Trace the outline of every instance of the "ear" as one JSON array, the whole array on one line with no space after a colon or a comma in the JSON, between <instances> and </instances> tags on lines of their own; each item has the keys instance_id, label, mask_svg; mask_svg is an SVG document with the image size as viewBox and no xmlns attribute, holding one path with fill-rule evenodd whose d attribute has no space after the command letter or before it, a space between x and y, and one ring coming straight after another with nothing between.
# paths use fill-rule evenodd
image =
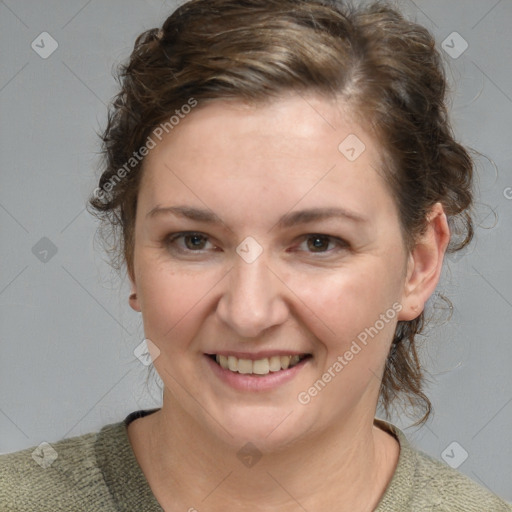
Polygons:
<instances>
[{"instance_id":1,"label":"ear","mask_svg":"<svg viewBox=\"0 0 512 512\"><path fill-rule=\"evenodd\" d=\"M401 303L403 307L398 316L398 320L408 321L417 318L423 310L426 302L437 286L441 272L444 255L450 239L450 232L446 216L441 203L436 203L432 208L428 216L426 230L411 251L408 259L407 274L404 284Z\"/></svg>"},{"instance_id":2,"label":"ear","mask_svg":"<svg viewBox=\"0 0 512 512\"><path fill-rule=\"evenodd\" d=\"M128 275L131 285L131 289L129 299L129 304L132 309L137 312L141 312L140 302L138 297L137 292L136 280L134 274L133 269L128 269Z\"/></svg>"}]
</instances>

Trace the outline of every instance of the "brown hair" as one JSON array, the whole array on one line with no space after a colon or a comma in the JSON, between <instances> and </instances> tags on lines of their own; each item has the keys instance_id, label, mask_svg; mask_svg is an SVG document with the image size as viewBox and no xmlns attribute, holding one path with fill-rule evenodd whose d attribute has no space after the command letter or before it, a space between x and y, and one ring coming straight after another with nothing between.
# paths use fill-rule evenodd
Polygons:
<instances>
[{"instance_id":1,"label":"brown hair","mask_svg":"<svg viewBox=\"0 0 512 512\"><path fill-rule=\"evenodd\" d=\"M109 240L114 263L119 268L125 262L130 275L133 269L134 224L143 158L131 160L152 139L154 129L165 121L171 130L170 116L179 114L191 100L200 105L212 100L231 98L257 104L290 93L312 92L341 98L358 117L363 126L374 131L383 147L383 170L396 200L406 247L410 249L425 226L427 214L436 202L441 202L452 226L458 226L459 243L450 247L451 252L463 247L472 239L473 229L468 210L472 202L471 188L473 164L466 150L455 141L448 121L445 100L446 82L440 56L430 33L380 1L357 8L342 2L315 0L192 0L179 7L159 29L148 30L138 37L129 60L119 71L120 91L112 103L103 137L104 167L96 192L90 199L91 211L102 220L104 239ZM423 312L417 319L398 323L381 384L380 399L387 413L394 399L401 395L411 405L421 407L426 421L432 406L423 392L423 372L418 357L414 338L425 327ZM125 165L128 161L134 163L129 170Z\"/></svg>"}]
</instances>

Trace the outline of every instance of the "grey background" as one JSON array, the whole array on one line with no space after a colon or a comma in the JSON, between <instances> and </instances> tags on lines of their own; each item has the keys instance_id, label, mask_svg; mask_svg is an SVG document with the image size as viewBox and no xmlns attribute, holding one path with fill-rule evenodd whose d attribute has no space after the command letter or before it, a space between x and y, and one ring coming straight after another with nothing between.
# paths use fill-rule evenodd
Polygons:
<instances>
[{"instance_id":1,"label":"grey background","mask_svg":"<svg viewBox=\"0 0 512 512\"><path fill-rule=\"evenodd\" d=\"M155 0L76 0L68 1L0 0L0 120L1 126L0 243L0 451L4 453L97 430L105 424L122 420L132 410L159 406L159 392L155 385L146 388L147 369L132 353L143 338L139 315L127 307L128 288L108 267L103 252L94 242L95 222L83 208L88 194L94 188L99 145L96 133L105 123L106 105L116 91L111 67L128 56L136 36L145 29L160 25L177 4ZM443 52L454 91L451 102L455 130L459 139L490 158L478 158L476 240L465 253L447 260L442 290L453 302L453 319L429 330L423 360L433 376L429 391L434 407L434 417L423 427L405 429L416 446L438 458L454 440L469 454L459 470L508 500L512 500L512 369L512 273L509 266L512 249L512 110L511 34L512 4L509 0L401 0L398 4L406 14L431 29L440 45L455 30L469 43L468 49L456 59ZM59 43L52 56L42 59L30 45L45 30ZM404 415L393 420L403 429L412 423ZM460 42L452 37L444 43L460 50ZM463 453L459 447L449 454L456 459Z\"/></svg>"}]
</instances>

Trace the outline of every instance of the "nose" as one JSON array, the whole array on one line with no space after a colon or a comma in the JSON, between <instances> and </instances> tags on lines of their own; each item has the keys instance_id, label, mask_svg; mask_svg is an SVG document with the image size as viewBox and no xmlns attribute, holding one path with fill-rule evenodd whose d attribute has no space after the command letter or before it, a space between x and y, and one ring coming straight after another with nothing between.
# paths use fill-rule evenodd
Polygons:
<instances>
[{"instance_id":1,"label":"nose","mask_svg":"<svg viewBox=\"0 0 512 512\"><path fill-rule=\"evenodd\" d=\"M248 263L241 258L237 258L233 268L226 277L225 288L217 306L217 313L220 319L242 338L256 338L270 328L282 324L288 317L289 312L284 296L286 287L267 265L265 258L261 256L255 261Z\"/></svg>"}]
</instances>

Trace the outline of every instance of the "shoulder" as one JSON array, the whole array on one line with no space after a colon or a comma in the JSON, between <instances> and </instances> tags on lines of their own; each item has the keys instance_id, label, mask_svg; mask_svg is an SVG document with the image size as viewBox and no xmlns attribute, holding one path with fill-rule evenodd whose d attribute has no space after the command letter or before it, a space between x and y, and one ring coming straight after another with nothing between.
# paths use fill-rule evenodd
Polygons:
<instances>
[{"instance_id":1,"label":"shoulder","mask_svg":"<svg viewBox=\"0 0 512 512\"><path fill-rule=\"evenodd\" d=\"M90 433L85 435L62 440L54 443L45 443L13 453L0 455L0 500L2 512L11 512L34 511L42 512L60 510L73 510L77 512L88 510L115 510L96 459L95 448L98 433Z\"/></svg>"},{"instance_id":2,"label":"shoulder","mask_svg":"<svg viewBox=\"0 0 512 512\"><path fill-rule=\"evenodd\" d=\"M420 451L416 451L415 491L421 500L430 502L431 506L438 506L432 510L443 512L480 512L484 510L499 512L512 512L512 506L507 504L497 496L487 489L481 486L463 474L440 461Z\"/></svg>"},{"instance_id":3,"label":"shoulder","mask_svg":"<svg viewBox=\"0 0 512 512\"><path fill-rule=\"evenodd\" d=\"M378 512L391 511L414 510L414 512L480 512L484 511L503 512L512 512L512 505L508 504L490 491L475 482L463 474L444 463L414 448L408 441L404 434L396 427L386 423L386 428L396 436L400 444L400 456L395 473L377 510Z\"/></svg>"}]
</instances>

